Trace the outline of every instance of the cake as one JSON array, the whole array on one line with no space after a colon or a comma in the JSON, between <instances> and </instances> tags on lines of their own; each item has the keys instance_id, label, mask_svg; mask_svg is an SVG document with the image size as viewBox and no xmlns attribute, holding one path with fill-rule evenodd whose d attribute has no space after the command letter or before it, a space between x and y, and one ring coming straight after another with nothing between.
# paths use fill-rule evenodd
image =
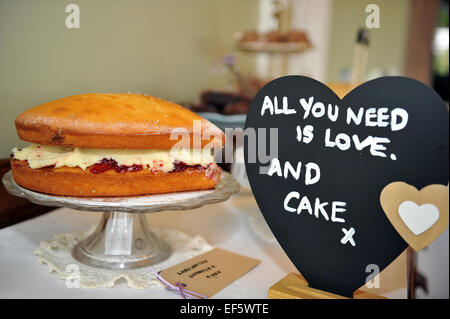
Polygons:
<instances>
[{"instance_id":1,"label":"cake","mask_svg":"<svg viewBox=\"0 0 450 319\"><path fill-rule=\"evenodd\" d=\"M214 187L219 181L221 170L214 161L213 149L223 147L225 139L223 132L210 122L180 105L154 97L140 94L99 94L93 93L72 96L60 99L31 108L18 116L15 121L18 137L33 144L20 149L14 148L11 154L11 168L14 180L24 188L44 193L69 196L129 196L209 189Z\"/></svg>"}]
</instances>

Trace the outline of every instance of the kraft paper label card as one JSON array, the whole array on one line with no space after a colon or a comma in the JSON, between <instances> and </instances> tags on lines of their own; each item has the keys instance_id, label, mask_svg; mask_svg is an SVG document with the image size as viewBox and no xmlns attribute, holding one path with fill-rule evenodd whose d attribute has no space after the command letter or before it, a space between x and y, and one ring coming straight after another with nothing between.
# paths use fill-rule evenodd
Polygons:
<instances>
[{"instance_id":1,"label":"kraft paper label card","mask_svg":"<svg viewBox=\"0 0 450 319\"><path fill-rule=\"evenodd\" d=\"M259 260L251 258L218 248L215 248L207 252L164 270L160 273L161 277L172 284L181 283L186 285L185 288L208 297L212 296L245 274L261 262Z\"/></svg>"}]
</instances>

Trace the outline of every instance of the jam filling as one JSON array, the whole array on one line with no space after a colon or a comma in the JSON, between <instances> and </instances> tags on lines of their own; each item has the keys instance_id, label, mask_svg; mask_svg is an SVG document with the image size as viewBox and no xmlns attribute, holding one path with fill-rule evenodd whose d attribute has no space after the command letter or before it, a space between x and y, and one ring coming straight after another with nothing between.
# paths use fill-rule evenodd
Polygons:
<instances>
[{"instance_id":1,"label":"jam filling","mask_svg":"<svg viewBox=\"0 0 450 319\"><path fill-rule=\"evenodd\" d=\"M124 165L117 165L119 164L115 161L116 160L103 158L100 163L95 164L90 168L90 172L94 174L97 174L105 172L109 170L114 170L118 173L131 172L135 172L140 171L143 169L143 165L138 165L134 164L130 166Z\"/></svg>"},{"instance_id":2,"label":"jam filling","mask_svg":"<svg viewBox=\"0 0 450 319\"><path fill-rule=\"evenodd\" d=\"M172 171L169 172L182 172L189 168L192 168L197 170L204 169L206 169L200 165L188 165L185 163L181 161L177 161L175 162L174 163L174 167Z\"/></svg>"},{"instance_id":3,"label":"jam filling","mask_svg":"<svg viewBox=\"0 0 450 319\"><path fill-rule=\"evenodd\" d=\"M53 169L57 166L54 164L52 165L50 165L46 166L40 168L42 169Z\"/></svg>"},{"instance_id":4,"label":"jam filling","mask_svg":"<svg viewBox=\"0 0 450 319\"><path fill-rule=\"evenodd\" d=\"M116 171L118 173L131 172L135 172L143 170L143 165L134 164L130 166L124 165L119 165L115 160L111 159L103 158L99 163L95 164L90 168L90 173L97 174L112 170ZM174 168L168 173L179 172L183 172L189 168L197 170L209 170L209 165L208 167L204 167L200 165L189 165L184 162L180 161L174 161ZM56 167L56 163L55 164L42 167L39 169L53 169ZM13 153L9 156L13 157ZM160 163L159 166L163 166ZM151 172L154 173L154 170Z\"/></svg>"},{"instance_id":5,"label":"jam filling","mask_svg":"<svg viewBox=\"0 0 450 319\"><path fill-rule=\"evenodd\" d=\"M111 159L103 158L100 163L94 164L90 169L90 173L97 174L105 172L109 170L114 170L118 173L131 172L135 172L143 170L143 165L134 164L130 166L124 165L119 165L115 160ZM181 161L174 162L174 168L168 173L177 172L182 172L189 168L192 168L196 170L202 170L207 169L199 165L189 165Z\"/></svg>"}]
</instances>

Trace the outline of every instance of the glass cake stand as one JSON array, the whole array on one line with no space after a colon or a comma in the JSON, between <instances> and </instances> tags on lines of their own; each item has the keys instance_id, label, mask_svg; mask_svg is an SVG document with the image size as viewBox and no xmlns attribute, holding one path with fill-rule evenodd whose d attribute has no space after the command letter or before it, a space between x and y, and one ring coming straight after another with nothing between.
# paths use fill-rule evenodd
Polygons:
<instances>
[{"instance_id":1,"label":"glass cake stand","mask_svg":"<svg viewBox=\"0 0 450 319\"><path fill-rule=\"evenodd\" d=\"M77 261L91 266L109 269L129 269L153 265L167 259L172 253L170 246L156 236L149 228L145 214L169 210L185 210L197 208L205 205L225 201L233 194L239 192L239 185L229 173L222 172L220 180L215 189L209 190L129 197L70 197L49 195L29 190L20 186L14 181L11 170L3 176L2 181L6 189L10 194L28 199L34 203L47 206L64 207L85 211L98 211L103 212L101 220L94 232L75 246L72 251L72 255Z\"/></svg>"}]
</instances>

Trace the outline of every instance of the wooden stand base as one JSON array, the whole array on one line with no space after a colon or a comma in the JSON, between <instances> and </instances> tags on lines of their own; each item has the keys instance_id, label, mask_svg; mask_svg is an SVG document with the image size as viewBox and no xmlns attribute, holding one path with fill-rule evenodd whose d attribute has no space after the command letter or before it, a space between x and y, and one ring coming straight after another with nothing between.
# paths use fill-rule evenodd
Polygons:
<instances>
[{"instance_id":1,"label":"wooden stand base","mask_svg":"<svg viewBox=\"0 0 450 319\"><path fill-rule=\"evenodd\" d=\"M271 287L268 292L268 297L271 299L349 299L349 298L328 292L308 287L308 283L302 275L294 273L291 273ZM354 291L353 299L387 299L387 298L360 290Z\"/></svg>"}]
</instances>

